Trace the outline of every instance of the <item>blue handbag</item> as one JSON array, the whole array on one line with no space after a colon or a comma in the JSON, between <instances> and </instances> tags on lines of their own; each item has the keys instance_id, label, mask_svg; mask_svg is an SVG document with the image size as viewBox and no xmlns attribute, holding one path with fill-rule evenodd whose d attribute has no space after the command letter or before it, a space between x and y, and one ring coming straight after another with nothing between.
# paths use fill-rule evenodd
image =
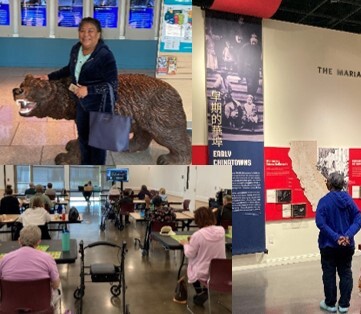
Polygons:
<instances>
[{"instance_id":1,"label":"blue handbag","mask_svg":"<svg viewBox=\"0 0 361 314\"><path fill-rule=\"evenodd\" d=\"M108 82L111 100L111 113L104 112L105 101L99 111L90 111L89 134L89 140L88 144L93 147L117 152L129 150L129 135L131 127L131 117L122 115L114 114L114 110L115 100L112 86Z\"/></svg>"}]
</instances>

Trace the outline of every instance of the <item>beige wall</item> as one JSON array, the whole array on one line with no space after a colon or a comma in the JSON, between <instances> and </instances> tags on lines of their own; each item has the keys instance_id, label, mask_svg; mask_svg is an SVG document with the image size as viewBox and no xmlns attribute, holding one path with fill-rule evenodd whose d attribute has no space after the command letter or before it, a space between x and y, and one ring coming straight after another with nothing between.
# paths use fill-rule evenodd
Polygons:
<instances>
[{"instance_id":1,"label":"beige wall","mask_svg":"<svg viewBox=\"0 0 361 314\"><path fill-rule=\"evenodd\" d=\"M361 147L361 139L356 135L361 133L361 125L358 121L361 116L361 108L359 104L361 96L361 78L342 77L336 75L336 69L361 70L361 41L359 35L268 20L264 20L263 25L264 89L265 113L265 146L274 147L289 147L290 141L299 140L316 140L319 147ZM234 257L233 266L235 270L253 266L278 263L290 263L319 258L317 242L318 231L313 218L293 221L266 223L266 246L269 251L268 255L258 254L251 256L240 256ZM333 75L318 74L318 66L333 68ZM356 238L356 243L361 241L360 233Z\"/></svg>"},{"instance_id":2,"label":"beige wall","mask_svg":"<svg viewBox=\"0 0 361 314\"><path fill-rule=\"evenodd\" d=\"M194 16L193 21L193 46L192 59L192 85L193 105L192 142L193 145L207 145L207 127L206 104L206 95L205 72L205 57L204 22L204 18L201 9L193 6L192 11Z\"/></svg>"},{"instance_id":3,"label":"beige wall","mask_svg":"<svg viewBox=\"0 0 361 314\"><path fill-rule=\"evenodd\" d=\"M289 147L290 141L303 140L316 140L319 147L361 147L361 125L359 121L361 116L361 79L336 75L336 69L361 71L361 41L359 35L269 20L263 20L263 42L265 126L265 147ZM270 250L268 255L259 254L233 257L233 266L235 270L252 265L293 262L318 258L317 238L318 232L313 219L266 223L266 247ZM193 137L193 143L207 145L205 113L206 107L204 69L204 19L200 10L194 10L195 17L193 55L193 121L199 121L197 132ZM323 75L318 73L318 66L334 69L332 75ZM356 242L361 243L361 233L356 236Z\"/></svg>"}]
</instances>

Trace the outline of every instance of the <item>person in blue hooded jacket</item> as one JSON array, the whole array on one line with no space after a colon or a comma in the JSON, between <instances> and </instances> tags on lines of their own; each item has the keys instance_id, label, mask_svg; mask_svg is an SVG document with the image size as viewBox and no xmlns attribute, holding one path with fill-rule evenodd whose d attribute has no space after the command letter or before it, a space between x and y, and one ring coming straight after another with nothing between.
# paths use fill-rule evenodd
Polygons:
<instances>
[{"instance_id":1,"label":"person in blue hooded jacket","mask_svg":"<svg viewBox=\"0 0 361 314\"><path fill-rule=\"evenodd\" d=\"M102 39L102 31L100 23L97 19L87 17L82 19L78 27L79 37L79 42L73 46L70 55L70 59L68 65L47 75L41 75L36 77L46 80L57 80L66 77L71 77L73 86L72 90L77 99L77 108L76 121L81 157L81 164L88 165L104 165L106 161L106 151L88 145L89 137L89 111L97 111L104 107L105 111L111 111L111 100L110 93L114 93L114 99L117 99L118 80L117 65L113 54Z\"/></svg>"},{"instance_id":2,"label":"person in blue hooded jacket","mask_svg":"<svg viewBox=\"0 0 361 314\"><path fill-rule=\"evenodd\" d=\"M329 191L325 196L321 198L318 204L316 212L316 224L320 231L319 232L318 242L321 256L321 264L323 273L322 277L324 288L325 300L322 300L320 304L321 309L334 313L337 312L336 302L337 302L336 270L340 278L339 287L340 293L340 297L338 301L338 309L339 313L347 313L350 305L351 294L353 285L352 271L351 269L353 256L355 248L354 236L361 229L361 214L358 207L347 192L343 191L345 184L344 176L336 172L330 174L327 178L326 184Z\"/></svg>"}]
</instances>

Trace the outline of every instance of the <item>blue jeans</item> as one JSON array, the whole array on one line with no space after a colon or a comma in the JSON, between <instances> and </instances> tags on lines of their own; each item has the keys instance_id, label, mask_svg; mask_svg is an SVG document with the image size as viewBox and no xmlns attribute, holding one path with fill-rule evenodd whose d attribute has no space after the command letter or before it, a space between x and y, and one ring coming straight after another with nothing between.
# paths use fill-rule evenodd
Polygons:
<instances>
[{"instance_id":1,"label":"blue jeans","mask_svg":"<svg viewBox=\"0 0 361 314\"><path fill-rule=\"evenodd\" d=\"M88 145L89 137L89 112L85 111L82 106L78 103L77 108L76 122L78 133L78 137L80 149L81 157L81 165L105 165L106 161L106 150L96 148Z\"/></svg>"},{"instance_id":2,"label":"blue jeans","mask_svg":"<svg viewBox=\"0 0 361 314\"><path fill-rule=\"evenodd\" d=\"M321 257L321 262L323 273L322 278L324 287L325 301L326 305L331 307L335 306L337 299L336 270L340 279L339 285L340 295L338 303L339 306L347 308L350 306L350 302L353 285L352 270L351 271L352 261L352 257L354 253L354 247L343 247L333 248L328 247L320 249Z\"/></svg>"}]
</instances>

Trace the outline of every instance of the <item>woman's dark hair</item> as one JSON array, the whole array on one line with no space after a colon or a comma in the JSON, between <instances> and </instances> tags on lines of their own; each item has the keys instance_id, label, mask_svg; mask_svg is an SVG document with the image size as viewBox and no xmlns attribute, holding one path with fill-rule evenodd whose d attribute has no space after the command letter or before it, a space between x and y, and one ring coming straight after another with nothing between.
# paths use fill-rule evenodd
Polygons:
<instances>
[{"instance_id":1,"label":"woman's dark hair","mask_svg":"<svg viewBox=\"0 0 361 314\"><path fill-rule=\"evenodd\" d=\"M157 195L158 196L155 196L152 200L152 202L155 207L158 207L162 205L162 199L161 197Z\"/></svg>"},{"instance_id":2,"label":"woman's dark hair","mask_svg":"<svg viewBox=\"0 0 361 314\"><path fill-rule=\"evenodd\" d=\"M210 208L205 207L201 207L196 210L195 210L194 214L195 220L195 224L200 228L206 227L208 226L215 225L216 223L216 221L215 216Z\"/></svg>"},{"instance_id":3,"label":"woman's dark hair","mask_svg":"<svg viewBox=\"0 0 361 314\"><path fill-rule=\"evenodd\" d=\"M47 185L48 188L51 189L53 185L51 185L53 184L49 182Z\"/></svg>"},{"instance_id":4,"label":"woman's dark hair","mask_svg":"<svg viewBox=\"0 0 361 314\"><path fill-rule=\"evenodd\" d=\"M13 194L13 190L12 190L11 186L7 186L5 190L5 194L8 195L12 195Z\"/></svg>"},{"instance_id":5,"label":"woman's dark hair","mask_svg":"<svg viewBox=\"0 0 361 314\"><path fill-rule=\"evenodd\" d=\"M146 185L142 185L141 187L141 191L147 191L147 186Z\"/></svg>"},{"instance_id":6,"label":"woman's dark hair","mask_svg":"<svg viewBox=\"0 0 361 314\"><path fill-rule=\"evenodd\" d=\"M102 34L102 30L100 22L96 19L91 17L84 17L79 24L78 30L79 32L84 25L85 24L89 23L95 26L98 32Z\"/></svg>"}]
</instances>

